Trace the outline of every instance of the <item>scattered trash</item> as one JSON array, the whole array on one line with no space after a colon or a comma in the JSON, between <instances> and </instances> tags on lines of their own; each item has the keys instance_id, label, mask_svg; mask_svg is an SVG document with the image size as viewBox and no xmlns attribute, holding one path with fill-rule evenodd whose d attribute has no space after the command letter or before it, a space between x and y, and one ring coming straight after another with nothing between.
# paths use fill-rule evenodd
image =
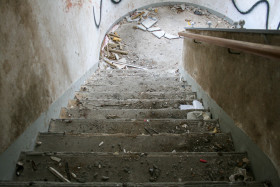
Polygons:
<instances>
[{"instance_id":1,"label":"scattered trash","mask_svg":"<svg viewBox=\"0 0 280 187\"><path fill-rule=\"evenodd\" d=\"M24 169L24 165L23 167L24 164L23 163L19 161L18 163L17 161L16 168L16 175L19 176L20 176Z\"/></svg>"},{"instance_id":2,"label":"scattered trash","mask_svg":"<svg viewBox=\"0 0 280 187\"><path fill-rule=\"evenodd\" d=\"M189 110L194 109L193 105L180 105L180 110Z\"/></svg>"},{"instance_id":3,"label":"scattered trash","mask_svg":"<svg viewBox=\"0 0 280 187\"><path fill-rule=\"evenodd\" d=\"M218 132L216 126L212 132L213 133L217 133Z\"/></svg>"},{"instance_id":4,"label":"scattered trash","mask_svg":"<svg viewBox=\"0 0 280 187\"><path fill-rule=\"evenodd\" d=\"M207 161L203 159L200 159L200 162L205 163L207 163Z\"/></svg>"},{"instance_id":5,"label":"scattered trash","mask_svg":"<svg viewBox=\"0 0 280 187\"><path fill-rule=\"evenodd\" d=\"M181 126L184 128L187 128L187 124L185 124Z\"/></svg>"},{"instance_id":6,"label":"scattered trash","mask_svg":"<svg viewBox=\"0 0 280 187\"><path fill-rule=\"evenodd\" d=\"M239 168L235 168L235 170L234 174L229 177L229 179L231 182L240 181L252 181L253 179L252 177L248 177L247 174L247 173L246 169Z\"/></svg>"},{"instance_id":7,"label":"scattered trash","mask_svg":"<svg viewBox=\"0 0 280 187\"><path fill-rule=\"evenodd\" d=\"M153 34L160 39L162 37L166 34L165 33L164 31L155 31L151 33Z\"/></svg>"},{"instance_id":8,"label":"scattered trash","mask_svg":"<svg viewBox=\"0 0 280 187\"><path fill-rule=\"evenodd\" d=\"M152 136L154 135L147 129L149 128L144 127L144 128L146 131L147 132Z\"/></svg>"},{"instance_id":9,"label":"scattered trash","mask_svg":"<svg viewBox=\"0 0 280 187\"><path fill-rule=\"evenodd\" d=\"M118 154L119 156L119 152L114 152L113 155L117 156Z\"/></svg>"},{"instance_id":10,"label":"scattered trash","mask_svg":"<svg viewBox=\"0 0 280 187\"><path fill-rule=\"evenodd\" d=\"M192 29L193 27L194 29L195 22L191 22Z\"/></svg>"},{"instance_id":11,"label":"scattered trash","mask_svg":"<svg viewBox=\"0 0 280 187\"><path fill-rule=\"evenodd\" d=\"M107 114L106 119L115 119L119 117L116 115L108 115Z\"/></svg>"},{"instance_id":12,"label":"scattered trash","mask_svg":"<svg viewBox=\"0 0 280 187\"><path fill-rule=\"evenodd\" d=\"M154 163L152 168L149 168L149 172L151 177L150 177L149 181L152 182L158 181L157 180L159 177L161 173L161 171Z\"/></svg>"},{"instance_id":13,"label":"scattered trash","mask_svg":"<svg viewBox=\"0 0 280 187\"><path fill-rule=\"evenodd\" d=\"M164 37L168 39L178 39L179 37L180 36L176 36L168 33L165 33Z\"/></svg>"},{"instance_id":14,"label":"scattered trash","mask_svg":"<svg viewBox=\"0 0 280 187\"><path fill-rule=\"evenodd\" d=\"M186 5L185 4L181 4L180 6L183 11L186 9Z\"/></svg>"},{"instance_id":15,"label":"scattered trash","mask_svg":"<svg viewBox=\"0 0 280 187\"><path fill-rule=\"evenodd\" d=\"M152 18L150 17L148 18L142 22L142 26L143 24L147 29L151 27L156 23L157 23L158 20L156 18Z\"/></svg>"},{"instance_id":16,"label":"scattered trash","mask_svg":"<svg viewBox=\"0 0 280 187\"><path fill-rule=\"evenodd\" d=\"M42 144L42 142L41 141L37 141L36 144L36 146L41 146Z\"/></svg>"},{"instance_id":17,"label":"scattered trash","mask_svg":"<svg viewBox=\"0 0 280 187\"><path fill-rule=\"evenodd\" d=\"M170 153L176 153L176 150L174 150Z\"/></svg>"},{"instance_id":18,"label":"scattered trash","mask_svg":"<svg viewBox=\"0 0 280 187\"><path fill-rule=\"evenodd\" d=\"M211 114L209 112L197 111L192 111L194 112L189 112L187 115L187 119L198 120L208 120L212 118L210 118Z\"/></svg>"},{"instance_id":19,"label":"scattered trash","mask_svg":"<svg viewBox=\"0 0 280 187\"><path fill-rule=\"evenodd\" d=\"M204 108L201 102L200 102L196 100L194 100L193 103L193 105L180 105L180 110L184 110L199 109L204 109Z\"/></svg>"},{"instance_id":20,"label":"scattered trash","mask_svg":"<svg viewBox=\"0 0 280 187\"><path fill-rule=\"evenodd\" d=\"M157 27L153 27L146 29L150 32L157 31L161 30L161 28Z\"/></svg>"},{"instance_id":21,"label":"scattered trash","mask_svg":"<svg viewBox=\"0 0 280 187\"><path fill-rule=\"evenodd\" d=\"M103 145L104 144L103 140L101 143L100 141L99 147Z\"/></svg>"},{"instance_id":22,"label":"scattered trash","mask_svg":"<svg viewBox=\"0 0 280 187\"><path fill-rule=\"evenodd\" d=\"M135 29L139 29L145 31L147 30L146 27L145 27L142 25L137 25L132 27Z\"/></svg>"},{"instance_id":23,"label":"scattered trash","mask_svg":"<svg viewBox=\"0 0 280 187\"><path fill-rule=\"evenodd\" d=\"M203 105L202 104L202 103L197 100L194 100L193 103L194 109L204 109Z\"/></svg>"},{"instance_id":24,"label":"scattered trash","mask_svg":"<svg viewBox=\"0 0 280 187\"><path fill-rule=\"evenodd\" d=\"M33 171L37 171L37 169L38 169L36 164L32 159L31 163Z\"/></svg>"},{"instance_id":25,"label":"scattered trash","mask_svg":"<svg viewBox=\"0 0 280 187\"><path fill-rule=\"evenodd\" d=\"M109 177L107 176L102 176L102 181L108 181L109 179Z\"/></svg>"},{"instance_id":26,"label":"scattered trash","mask_svg":"<svg viewBox=\"0 0 280 187\"><path fill-rule=\"evenodd\" d=\"M158 134L160 133L155 130L151 128L150 128L154 133Z\"/></svg>"},{"instance_id":27,"label":"scattered trash","mask_svg":"<svg viewBox=\"0 0 280 187\"><path fill-rule=\"evenodd\" d=\"M145 13L144 11L140 13L131 17L132 21L133 20L139 17Z\"/></svg>"},{"instance_id":28,"label":"scattered trash","mask_svg":"<svg viewBox=\"0 0 280 187\"><path fill-rule=\"evenodd\" d=\"M71 180L71 176L69 168L68 162L65 162L65 171L67 175L67 178L70 182Z\"/></svg>"},{"instance_id":29,"label":"scattered trash","mask_svg":"<svg viewBox=\"0 0 280 187\"><path fill-rule=\"evenodd\" d=\"M207 23L209 27L210 29L212 24L212 23L213 22L209 21Z\"/></svg>"},{"instance_id":30,"label":"scattered trash","mask_svg":"<svg viewBox=\"0 0 280 187\"><path fill-rule=\"evenodd\" d=\"M62 159L54 156L49 157L52 158L50 159L59 163L61 160Z\"/></svg>"},{"instance_id":31,"label":"scattered trash","mask_svg":"<svg viewBox=\"0 0 280 187\"><path fill-rule=\"evenodd\" d=\"M71 182L60 173L52 167L47 168L49 169L49 171L62 181L64 182L71 183Z\"/></svg>"},{"instance_id":32,"label":"scattered trash","mask_svg":"<svg viewBox=\"0 0 280 187\"><path fill-rule=\"evenodd\" d=\"M133 20L130 16L126 16L127 23L128 22L136 22L140 20L140 18L134 19Z\"/></svg>"},{"instance_id":33,"label":"scattered trash","mask_svg":"<svg viewBox=\"0 0 280 187\"><path fill-rule=\"evenodd\" d=\"M211 114L208 112L204 112L203 115L203 120L210 120L211 118Z\"/></svg>"},{"instance_id":34,"label":"scattered trash","mask_svg":"<svg viewBox=\"0 0 280 187\"><path fill-rule=\"evenodd\" d=\"M243 158L242 160L244 163L249 164L249 162L250 162L248 158L244 157L246 158Z\"/></svg>"},{"instance_id":35,"label":"scattered trash","mask_svg":"<svg viewBox=\"0 0 280 187\"><path fill-rule=\"evenodd\" d=\"M118 50L113 49L109 49L109 53L110 52L118 53L126 55L128 54L128 51Z\"/></svg>"},{"instance_id":36,"label":"scattered trash","mask_svg":"<svg viewBox=\"0 0 280 187\"><path fill-rule=\"evenodd\" d=\"M195 10L194 13L195 14L200 16L204 14L200 11L202 10Z\"/></svg>"}]
</instances>

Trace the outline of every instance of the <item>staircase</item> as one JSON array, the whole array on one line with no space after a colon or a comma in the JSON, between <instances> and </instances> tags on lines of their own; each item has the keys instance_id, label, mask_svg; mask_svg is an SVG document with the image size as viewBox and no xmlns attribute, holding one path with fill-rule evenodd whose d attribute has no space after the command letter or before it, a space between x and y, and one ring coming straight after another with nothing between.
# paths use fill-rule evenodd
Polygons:
<instances>
[{"instance_id":1,"label":"staircase","mask_svg":"<svg viewBox=\"0 0 280 187\"><path fill-rule=\"evenodd\" d=\"M185 82L180 81L179 75L164 73L158 71L130 70L104 70L96 73L92 76L76 95L74 100L70 100L68 107L61 110L61 118L51 121L48 133L39 133L37 140L37 145L34 151L22 153L19 159L17 170L19 177L15 174L14 181L5 183L8 186L23 186L27 185L40 186L263 186L263 183L253 182L253 174L250 168L250 163L245 153L234 152L234 146L230 134L221 133L218 120L203 118L209 110L179 110L180 105L192 104L192 100L196 99L196 94L191 91L191 87ZM246 171L246 175L236 174L241 168ZM201 115L197 115L195 120L192 116L194 111ZM229 177L235 181L230 183Z\"/></svg>"}]
</instances>

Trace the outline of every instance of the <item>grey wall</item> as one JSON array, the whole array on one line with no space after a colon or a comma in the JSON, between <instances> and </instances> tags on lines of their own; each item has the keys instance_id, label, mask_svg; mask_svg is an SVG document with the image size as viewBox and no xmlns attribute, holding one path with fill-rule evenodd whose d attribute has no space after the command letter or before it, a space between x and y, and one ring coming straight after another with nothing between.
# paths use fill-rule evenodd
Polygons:
<instances>
[{"instance_id":1,"label":"grey wall","mask_svg":"<svg viewBox=\"0 0 280 187\"><path fill-rule=\"evenodd\" d=\"M280 98L280 64L278 60L272 60L243 52L239 55L228 53L227 48L220 47L203 42L200 44L194 43L192 39L185 38L184 44L183 65L184 70L188 75L191 82L199 88L199 92L204 93L206 103L214 112L215 117L221 119L222 130L225 132L231 132L236 146L237 150L248 152L250 158L253 163L255 173L258 179L266 180L271 178L279 184L280 162L280 128L279 124L280 116L279 108ZM262 34L209 31L187 31L194 33L244 41L274 45L280 45L280 38L279 34L270 34L266 35ZM241 51L232 50L236 53Z\"/></svg>"}]
</instances>

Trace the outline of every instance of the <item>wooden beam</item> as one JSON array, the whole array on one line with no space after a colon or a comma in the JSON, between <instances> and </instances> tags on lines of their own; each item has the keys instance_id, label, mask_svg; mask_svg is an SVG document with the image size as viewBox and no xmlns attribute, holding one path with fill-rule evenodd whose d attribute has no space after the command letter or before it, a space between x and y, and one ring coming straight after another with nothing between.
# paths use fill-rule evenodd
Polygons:
<instances>
[{"instance_id":1,"label":"wooden beam","mask_svg":"<svg viewBox=\"0 0 280 187\"><path fill-rule=\"evenodd\" d=\"M279 46L275 46L262 44L248 42L242 41L238 41L230 39L221 38L210 36L208 36L186 32L179 32L178 34L185 37L195 39L195 40L210 43L219 46L238 50L264 57L272 59L275 59L280 60L280 48Z\"/></svg>"}]
</instances>

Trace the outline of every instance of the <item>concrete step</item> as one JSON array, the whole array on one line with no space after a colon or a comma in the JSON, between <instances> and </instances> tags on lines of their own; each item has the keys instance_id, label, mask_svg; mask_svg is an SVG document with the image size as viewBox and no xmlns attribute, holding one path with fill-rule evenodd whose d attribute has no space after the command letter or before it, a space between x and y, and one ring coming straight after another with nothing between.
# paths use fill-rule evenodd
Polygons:
<instances>
[{"instance_id":1,"label":"concrete step","mask_svg":"<svg viewBox=\"0 0 280 187\"><path fill-rule=\"evenodd\" d=\"M37 140L43 143L41 145L36 147L34 151L40 151L44 152L48 151L61 152L123 152L173 152L171 151L180 152L234 152L234 147L230 134L218 133L199 133L177 134L155 134L151 127L146 127L147 130L151 132L151 135L140 135L116 134L75 134L53 133L40 133Z\"/></svg>"},{"instance_id":2,"label":"concrete step","mask_svg":"<svg viewBox=\"0 0 280 187\"><path fill-rule=\"evenodd\" d=\"M172 187L207 187L205 186L214 187L223 187L227 186L236 187L264 187L264 183L262 182L258 182L254 181L250 182L234 182L216 181L212 181L190 182L161 182L163 183L158 182L138 183L133 183L111 182L84 182L86 183L74 182L69 183L63 182L57 182L29 181L18 181L20 182L12 181L0 181L0 186L17 187L27 186L52 187L106 187L158 187L167 187L165 186Z\"/></svg>"},{"instance_id":3,"label":"concrete step","mask_svg":"<svg viewBox=\"0 0 280 187\"><path fill-rule=\"evenodd\" d=\"M170 80L162 80L161 78L155 79L154 78L152 79L143 78L139 79L139 77L132 77L132 78L120 80L114 78L108 79L102 79L91 81L89 81L84 84L86 86L101 86L120 85L139 86L146 85L150 85L154 86L163 85L170 85L179 87L182 85L188 86L186 85L189 85L185 82Z\"/></svg>"},{"instance_id":4,"label":"concrete step","mask_svg":"<svg viewBox=\"0 0 280 187\"><path fill-rule=\"evenodd\" d=\"M19 160L23 163L24 169L20 176L15 176L13 180L20 181L60 181L57 177L50 172L48 168L51 167L55 169L66 177L67 175L67 171L73 172L77 177L78 181L83 182L132 182L136 183L149 182L166 182L205 181L224 181L228 182L230 176L236 173L236 167L247 168L247 177L253 177L250 167L247 163L241 161L248 156L244 153L159 153L150 153L146 154L138 153L123 154L103 153L52 153L32 152L30 153L22 153ZM51 159L50 156L54 156L61 159L59 163ZM67 163L69 170L65 169L66 162ZM71 181L76 181L72 176Z\"/></svg>"},{"instance_id":5,"label":"concrete step","mask_svg":"<svg viewBox=\"0 0 280 187\"><path fill-rule=\"evenodd\" d=\"M173 71L168 72L159 70L136 70L130 69L128 70L103 70L96 72L95 73L92 77L98 77L96 76L103 77L108 77L125 76L135 76L152 77L179 77L179 73L176 73Z\"/></svg>"},{"instance_id":6,"label":"concrete step","mask_svg":"<svg viewBox=\"0 0 280 187\"><path fill-rule=\"evenodd\" d=\"M52 120L49 128L49 132L54 132L77 133L103 133L110 134L119 133L136 135L145 134L150 134L143 128L148 125L157 132L162 133L171 133L178 134L194 132L213 132L216 127L217 132L220 132L220 129L218 120L194 120L166 119L162 120L156 119L150 119L149 121L139 120L131 120L109 119L102 120L90 119L74 119L70 120L58 119L56 120Z\"/></svg>"},{"instance_id":7,"label":"concrete step","mask_svg":"<svg viewBox=\"0 0 280 187\"><path fill-rule=\"evenodd\" d=\"M184 84L177 84L163 85L155 83L154 84L142 85L137 83L139 82L135 82L135 83L128 84L110 85L102 85L88 86L84 85L82 86L80 91L85 91L93 93L96 92L117 92L121 93L126 92L162 92L160 91L170 92L174 91L179 92L191 92L191 86Z\"/></svg>"},{"instance_id":8,"label":"concrete step","mask_svg":"<svg viewBox=\"0 0 280 187\"><path fill-rule=\"evenodd\" d=\"M193 100L177 99L147 99L138 99L118 100L114 99L98 100L94 99L96 100L69 100L68 104L68 108L81 109L85 108L86 109L109 109L107 108L114 109L163 109L161 108L179 109L181 105L192 104Z\"/></svg>"},{"instance_id":9,"label":"concrete step","mask_svg":"<svg viewBox=\"0 0 280 187\"><path fill-rule=\"evenodd\" d=\"M111 84L113 84L116 82L128 82L137 80L138 81L148 81L146 80L153 81L158 81L175 82L183 82L185 81L180 81L180 78L178 77L158 77L152 76L147 79L147 77L145 77L134 75L136 76L120 76L114 77L98 76L94 76L90 78L85 82L88 83L94 83L97 81L101 83L104 82Z\"/></svg>"},{"instance_id":10,"label":"concrete step","mask_svg":"<svg viewBox=\"0 0 280 187\"><path fill-rule=\"evenodd\" d=\"M119 118L134 119L157 119L168 118L183 119L187 119L187 116L189 112L198 111L206 112L209 110L190 110L168 109L116 109L90 109L92 110L86 109L73 109L61 108L60 118L65 119L73 119L77 118L88 119L115 119Z\"/></svg>"},{"instance_id":11,"label":"concrete step","mask_svg":"<svg viewBox=\"0 0 280 187\"><path fill-rule=\"evenodd\" d=\"M178 92L174 91L170 92L166 92L162 91L158 92L143 92L139 93L131 92L118 92L114 91L112 92L96 92L92 93L86 92L78 92L75 94L75 98L80 100L87 99L91 100L96 99L116 99L120 100L135 99L180 99L191 100L196 99L196 93L192 92Z\"/></svg>"}]
</instances>

